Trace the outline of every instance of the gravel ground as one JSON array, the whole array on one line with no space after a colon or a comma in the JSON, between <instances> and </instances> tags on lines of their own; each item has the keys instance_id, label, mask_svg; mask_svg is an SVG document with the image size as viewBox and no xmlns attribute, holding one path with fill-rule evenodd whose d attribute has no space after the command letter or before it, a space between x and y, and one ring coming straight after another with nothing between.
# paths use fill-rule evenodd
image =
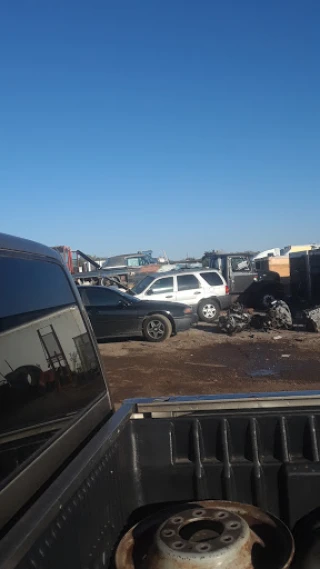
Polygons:
<instances>
[{"instance_id":1,"label":"gravel ground","mask_svg":"<svg viewBox=\"0 0 320 569\"><path fill-rule=\"evenodd\" d=\"M262 332L243 332L232 337L228 337L218 332L215 326L201 324L196 328L180 334L163 343L153 344L141 340L111 341L100 344L100 349L110 385L114 403L118 404L124 399L134 397L150 397L174 395L189 395L239 392L320 389L320 335L303 332L282 331Z\"/></svg>"}]
</instances>

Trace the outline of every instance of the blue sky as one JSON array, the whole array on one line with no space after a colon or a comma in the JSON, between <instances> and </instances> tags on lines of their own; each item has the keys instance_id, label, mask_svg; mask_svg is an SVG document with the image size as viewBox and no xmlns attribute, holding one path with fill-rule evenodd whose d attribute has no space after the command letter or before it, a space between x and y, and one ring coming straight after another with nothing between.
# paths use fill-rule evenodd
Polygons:
<instances>
[{"instance_id":1,"label":"blue sky","mask_svg":"<svg viewBox=\"0 0 320 569\"><path fill-rule=\"evenodd\" d=\"M319 31L320 3L316 0L221 1L215 0L2 0L0 8L0 161L1 230L50 244L63 244L101 255L151 248L157 254L163 249L172 257L201 254L206 249L262 249L294 243L320 242L320 44Z\"/></svg>"}]
</instances>

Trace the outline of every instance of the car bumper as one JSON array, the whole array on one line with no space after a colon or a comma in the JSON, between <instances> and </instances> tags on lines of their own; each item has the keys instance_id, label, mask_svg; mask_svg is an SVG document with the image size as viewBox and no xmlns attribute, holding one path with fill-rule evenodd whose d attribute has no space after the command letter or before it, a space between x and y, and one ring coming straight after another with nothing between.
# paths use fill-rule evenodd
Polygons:
<instances>
[{"instance_id":1,"label":"car bumper","mask_svg":"<svg viewBox=\"0 0 320 569\"><path fill-rule=\"evenodd\" d=\"M175 328L176 332L179 332L184 331L190 329L190 327L196 325L198 322L198 318L197 314L194 313L187 316L179 318L175 318Z\"/></svg>"},{"instance_id":2,"label":"car bumper","mask_svg":"<svg viewBox=\"0 0 320 569\"><path fill-rule=\"evenodd\" d=\"M231 295L225 295L223 296L219 296L218 299L219 302L222 310L226 310L229 309L232 303L232 300Z\"/></svg>"}]
</instances>

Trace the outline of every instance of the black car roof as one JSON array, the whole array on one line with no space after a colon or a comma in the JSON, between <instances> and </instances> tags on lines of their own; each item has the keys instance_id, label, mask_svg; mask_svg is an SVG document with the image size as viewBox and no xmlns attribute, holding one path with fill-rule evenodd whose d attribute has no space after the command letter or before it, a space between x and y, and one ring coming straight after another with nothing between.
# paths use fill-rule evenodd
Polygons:
<instances>
[{"instance_id":1,"label":"black car roof","mask_svg":"<svg viewBox=\"0 0 320 569\"><path fill-rule=\"evenodd\" d=\"M17 237L2 233L0 233L0 250L9 250L13 251L26 252L53 258L57 260L61 260L60 254L49 247L33 241Z\"/></svg>"}]
</instances>

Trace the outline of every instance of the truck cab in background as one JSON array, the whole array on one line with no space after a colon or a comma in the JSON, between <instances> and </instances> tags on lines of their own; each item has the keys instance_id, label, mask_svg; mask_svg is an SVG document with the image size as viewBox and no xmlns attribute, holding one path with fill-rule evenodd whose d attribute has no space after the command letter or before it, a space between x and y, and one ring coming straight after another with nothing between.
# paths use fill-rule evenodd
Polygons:
<instances>
[{"instance_id":1,"label":"truck cab in background","mask_svg":"<svg viewBox=\"0 0 320 569\"><path fill-rule=\"evenodd\" d=\"M258 276L255 270L253 270L252 262L249 256L245 254L223 254L219 255L213 255L210 260L210 267L220 271L226 280L232 295L238 295L245 291Z\"/></svg>"},{"instance_id":2,"label":"truck cab in background","mask_svg":"<svg viewBox=\"0 0 320 569\"><path fill-rule=\"evenodd\" d=\"M278 273L271 271L258 271L252 258L246 253L227 253L225 254L213 254L210 259L210 267L219 270L225 279L230 290L233 300L238 300L247 306L258 309L263 309L268 308L270 301L283 298L285 294Z\"/></svg>"}]
</instances>

